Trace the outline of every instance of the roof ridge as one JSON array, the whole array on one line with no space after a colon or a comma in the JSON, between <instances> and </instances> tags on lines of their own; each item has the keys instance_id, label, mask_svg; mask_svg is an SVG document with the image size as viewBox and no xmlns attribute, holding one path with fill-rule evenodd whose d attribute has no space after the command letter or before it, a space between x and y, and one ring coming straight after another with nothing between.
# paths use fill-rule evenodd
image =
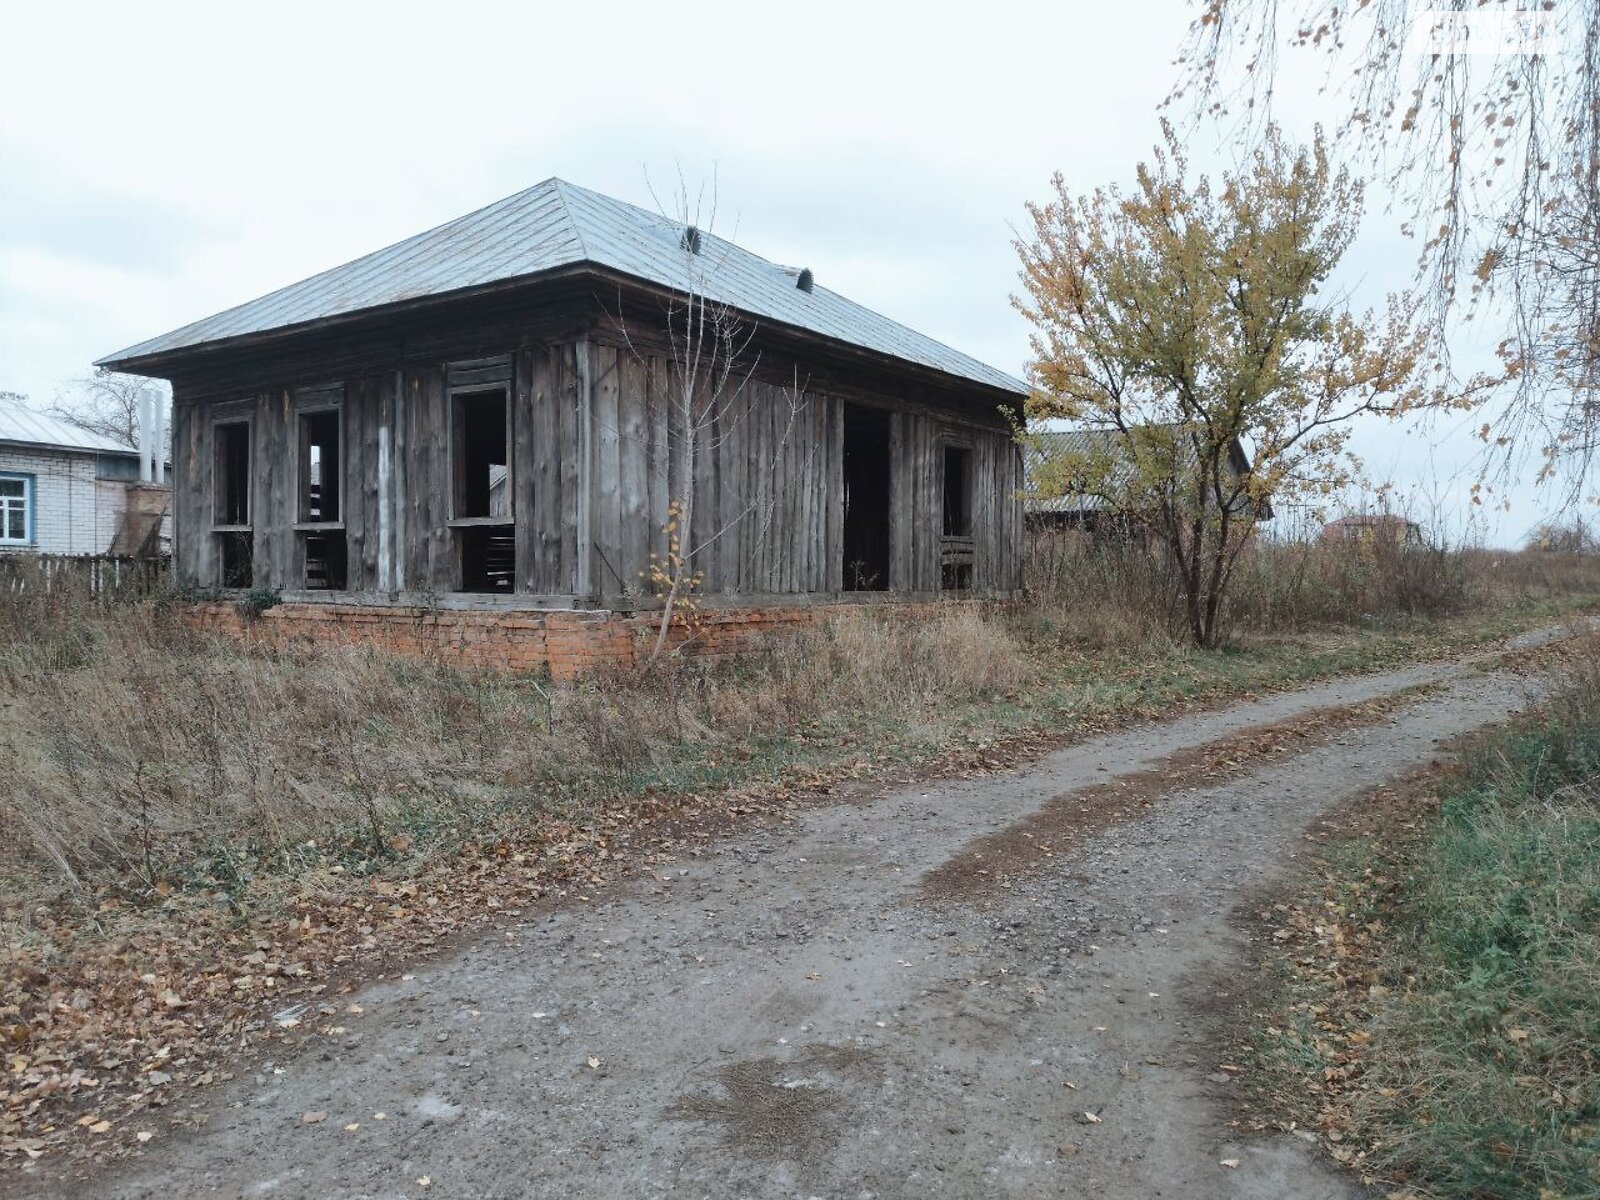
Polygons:
<instances>
[{"instance_id":1,"label":"roof ridge","mask_svg":"<svg viewBox=\"0 0 1600 1200\"><path fill-rule=\"evenodd\" d=\"M592 261L581 225L573 215L567 194L567 188L584 189L556 176L552 176L533 187L540 187L546 182L552 183L556 194L559 199L568 225L577 241L579 252L583 261Z\"/></svg>"}]
</instances>

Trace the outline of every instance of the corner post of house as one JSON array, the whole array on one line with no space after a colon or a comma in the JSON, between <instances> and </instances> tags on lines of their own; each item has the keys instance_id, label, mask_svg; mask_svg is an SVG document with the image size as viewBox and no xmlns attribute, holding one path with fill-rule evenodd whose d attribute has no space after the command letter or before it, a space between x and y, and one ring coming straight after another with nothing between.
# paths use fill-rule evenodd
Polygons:
<instances>
[{"instance_id":1,"label":"corner post of house","mask_svg":"<svg viewBox=\"0 0 1600 1200\"><path fill-rule=\"evenodd\" d=\"M175 381L172 387L170 429L172 467L167 511L170 522L173 574L179 582L189 582L193 560L182 555L179 550L192 535L188 527L185 514L192 473L189 459L196 443L193 438L191 417L187 405L187 399Z\"/></svg>"},{"instance_id":2,"label":"corner post of house","mask_svg":"<svg viewBox=\"0 0 1600 1200\"><path fill-rule=\"evenodd\" d=\"M388 587L393 594L403 593L408 585L405 572L407 539L407 431L406 416L410 399L407 390L405 370L397 368L393 374L393 389L389 401L389 416L392 428L390 511L391 517L391 555Z\"/></svg>"},{"instance_id":3,"label":"corner post of house","mask_svg":"<svg viewBox=\"0 0 1600 1200\"><path fill-rule=\"evenodd\" d=\"M591 602L597 593L594 571L593 532L594 490L596 479L594 467L592 343L587 335L576 341L575 350L578 391L578 462L577 473L576 546L578 593Z\"/></svg>"}]
</instances>

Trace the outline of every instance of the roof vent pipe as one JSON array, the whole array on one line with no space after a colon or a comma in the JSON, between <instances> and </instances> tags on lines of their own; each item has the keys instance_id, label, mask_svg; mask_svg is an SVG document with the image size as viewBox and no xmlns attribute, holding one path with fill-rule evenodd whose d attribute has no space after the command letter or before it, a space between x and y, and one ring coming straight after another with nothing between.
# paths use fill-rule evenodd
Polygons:
<instances>
[{"instance_id":1,"label":"roof vent pipe","mask_svg":"<svg viewBox=\"0 0 1600 1200\"><path fill-rule=\"evenodd\" d=\"M810 268L804 268L799 273L796 286L800 290L808 294L813 291L814 283L814 274Z\"/></svg>"},{"instance_id":2,"label":"roof vent pipe","mask_svg":"<svg viewBox=\"0 0 1600 1200\"><path fill-rule=\"evenodd\" d=\"M699 254L701 250L702 239L701 234L697 227L693 225L687 225L681 239L681 247L690 254Z\"/></svg>"}]
</instances>

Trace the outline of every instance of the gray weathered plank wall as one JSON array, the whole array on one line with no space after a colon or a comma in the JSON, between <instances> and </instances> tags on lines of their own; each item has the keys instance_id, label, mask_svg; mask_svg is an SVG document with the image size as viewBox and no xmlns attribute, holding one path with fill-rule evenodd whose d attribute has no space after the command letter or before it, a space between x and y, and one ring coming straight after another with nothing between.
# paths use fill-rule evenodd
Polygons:
<instances>
[{"instance_id":1,"label":"gray weathered plank wall","mask_svg":"<svg viewBox=\"0 0 1600 1200\"><path fill-rule=\"evenodd\" d=\"M1021 455L997 413L921 393L804 385L792 372L756 375L731 386L694 433L692 561L705 595L723 597L838 595L843 582L843 432L845 403L872 405L891 412L891 588L925 596L941 588L943 448L951 440L972 450L973 587L982 593L1013 593L1021 588ZM173 417L176 564L181 578L207 585L220 582L221 564L213 522L214 424L244 418L251 424L255 585L293 592L303 586L298 490L298 407L307 394L339 396L343 417L343 520L349 548L349 594L451 592L459 586L458 541L452 528L451 367L443 362L370 367L309 385L175 395ZM649 594L651 559L667 555L669 506L688 500L689 433L675 414L678 386L668 355L582 338L545 344L525 340L507 356L510 404L509 448L518 593L545 602L632 604Z\"/></svg>"}]
</instances>

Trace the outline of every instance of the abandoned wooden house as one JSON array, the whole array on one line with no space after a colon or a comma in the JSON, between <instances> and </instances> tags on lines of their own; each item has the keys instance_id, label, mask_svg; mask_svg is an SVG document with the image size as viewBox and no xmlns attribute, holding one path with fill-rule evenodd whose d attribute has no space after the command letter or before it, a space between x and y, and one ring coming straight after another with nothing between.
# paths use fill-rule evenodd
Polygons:
<instances>
[{"instance_id":1,"label":"abandoned wooden house","mask_svg":"<svg viewBox=\"0 0 1600 1200\"><path fill-rule=\"evenodd\" d=\"M558 668L555 630L581 625L591 646L604 619L647 621L686 508L694 514L685 547L698 610L732 626L799 617L797 610L864 599L927 600L949 592L1007 598L1021 590L1022 461L1010 427L1027 390L1019 381L827 290L809 270L779 266L694 226L552 179L440 227L101 360L103 366L172 381L175 572L191 586L280 591L275 619L364 629L370 638L414 637L418 610L458 643L487 644L482 656ZM710 367L690 364L684 307L700 302L716 317ZM615 657L627 639L610 638L598 656Z\"/></svg>"}]
</instances>

